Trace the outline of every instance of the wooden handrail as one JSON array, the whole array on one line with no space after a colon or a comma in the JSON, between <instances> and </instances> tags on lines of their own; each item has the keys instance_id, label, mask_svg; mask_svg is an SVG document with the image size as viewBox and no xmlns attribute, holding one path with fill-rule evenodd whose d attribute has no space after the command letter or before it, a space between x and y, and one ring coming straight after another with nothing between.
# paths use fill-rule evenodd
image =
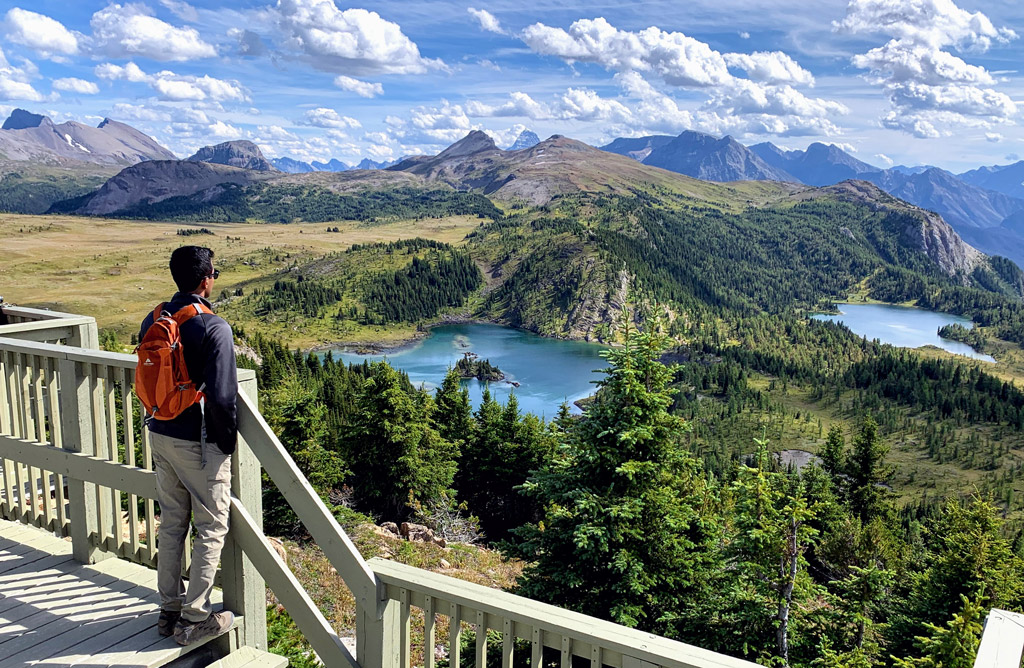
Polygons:
<instances>
[{"instance_id":1,"label":"wooden handrail","mask_svg":"<svg viewBox=\"0 0 1024 668\"><path fill-rule=\"evenodd\" d=\"M354 658L291 571L274 550L245 508L236 497L232 497L231 508L231 528L235 535L235 539L255 566L326 666L340 666L342 662L354 668L361 668Z\"/></svg>"},{"instance_id":2,"label":"wooden handrail","mask_svg":"<svg viewBox=\"0 0 1024 668\"><path fill-rule=\"evenodd\" d=\"M533 640L535 656L540 646L554 648L572 655L593 659L596 653L600 658L597 664L623 668L646 666L668 668L757 668L757 664L627 627L499 590L379 558L372 558L368 563L376 574L386 583L389 597L419 607L443 614L454 608L463 612L460 618L471 623L479 617L487 628L500 630L509 636L504 644L510 653L513 637Z\"/></svg>"},{"instance_id":3,"label":"wooden handrail","mask_svg":"<svg viewBox=\"0 0 1024 668\"><path fill-rule=\"evenodd\" d=\"M360 606L375 611L383 594L374 575L351 540L322 501L248 397L239 395L238 418L239 429L275 485L352 592Z\"/></svg>"}]
</instances>

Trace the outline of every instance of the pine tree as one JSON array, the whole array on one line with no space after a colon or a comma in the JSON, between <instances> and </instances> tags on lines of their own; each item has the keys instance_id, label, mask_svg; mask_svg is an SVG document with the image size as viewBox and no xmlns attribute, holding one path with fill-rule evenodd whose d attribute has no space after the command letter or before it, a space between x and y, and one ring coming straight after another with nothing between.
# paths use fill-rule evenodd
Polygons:
<instances>
[{"instance_id":1,"label":"pine tree","mask_svg":"<svg viewBox=\"0 0 1024 668\"><path fill-rule=\"evenodd\" d=\"M878 425L870 416L865 419L861 431L854 440L852 451L847 462L847 474L849 478L849 500L852 512L858 516L863 524L867 524L871 519L885 515L891 509L888 502L889 494L885 486L892 477L892 469L884 464L888 450L878 433Z\"/></svg>"},{"instance_id":2,"label":"pine tree","mask_svg":"<svg viewBox=\"0 0 1024 668\"><path fill-rule=\"evenodd\" d=\"M835 423L829 429L826 441L821 450L820 455L822 462L822 466L826 471L834 476L838 475L844 470L845 458L845 440L843 434L843 430L841 424Z\"/></svg>"},{"instance_id":3,"label":"pine tree","mask_svg":"<svg viewBox=\"0 0 1024 668\"><path fill-rule=\"evenodd\" d=\"M975 660L982 630L983 608L979 599L972 600L964 595L960 595L961 608L944 627L931 624L926 625L930 634L926 636L917 636L916 642L920 654L919 658L899 659L893 657L895 668L972 668Z\"/></svg>"},{"instance_id":4,"label":"pine tree","mask_svg":"<svg viewBox=\"0 0 1024 668\"><path fill-rule=\"evenodd\" d=\"M544 507L544 520L516 532L525 541L516 552L531 562L521 578L521 590L525 595L632 626L665 633L679 626L678 619L709 598L711 575L719 570L715 548L719 536L715 519L707 511L709 491L698 464L682 445L686 424L668 412L673 392L668 386L675 370L657 361L668 340L654 333L627 331L625 346L604 352L610 364L596 397L579 422L565 436L559 455L527 483L526 490Z\"/></svg>"},{"instance_id":5,"label":"pine tree","mask_svg":"<svg viewBox=\"0 0 1024 668\"><path fill-rule=\"evenodd\" d=\"M435 427L433 419L434 403L429 394L413 390L411 394L403 388L401 375L385 362L376 362L371 367L371 376L362 386L357 402L357 411L348 435L348 457L352 471L352 486L360 503L369 511L389 519L401 519L408 514L407 504L410 498L420 502L443 499L450 488L455 474L457 453L453 444L442 438Z\"/></svg>"},{"instance_id":6,"label":"pine tree","mask_svg":"<svg viewBox=\"0 0 1024 668\"><path fill-rule=\"evenodd\" d=\"M442 438L450 442L459 444L460 450L473 439L474 423L472 417L472 408L470 403L468 389L462 387L458 372L450 367L435 395L437 428Z\"/></svg>"}]
</instances>

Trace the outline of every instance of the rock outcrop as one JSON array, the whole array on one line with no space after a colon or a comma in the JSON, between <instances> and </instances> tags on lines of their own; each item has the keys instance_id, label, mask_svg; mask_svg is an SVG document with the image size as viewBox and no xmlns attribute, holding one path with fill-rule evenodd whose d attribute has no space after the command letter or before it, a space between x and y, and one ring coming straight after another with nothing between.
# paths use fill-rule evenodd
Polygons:
<instances>
[{"instance_id":1,"label":"rock outcrop","mask_svg":"<svg viewBox=\"0 0 1024 668\"><path fill-rule=\"evenodd\" d=\"M279 171L263 155L258 146L251 141L243 140L236 140L202 148L187 159L191 162L201 162L217 164L257 171Z\"/></svg>"}]
</instances>

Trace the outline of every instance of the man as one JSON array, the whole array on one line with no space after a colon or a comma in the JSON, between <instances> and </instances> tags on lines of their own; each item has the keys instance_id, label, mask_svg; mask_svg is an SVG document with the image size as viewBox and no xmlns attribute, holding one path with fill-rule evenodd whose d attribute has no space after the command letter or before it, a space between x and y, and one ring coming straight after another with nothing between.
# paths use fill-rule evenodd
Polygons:
<instances>
[{"instance_id":1,"label":"man","mask_svg":"<svg viewBox=\"0 0 1024 668\"><path fill-rule=\"evenodd\" d=\"M148 419L161 511L158 562L158 587L162 605L157 630L164 636L173 635L178 644L187 645L206 637L224 633L235 621L231 611L212 612L210 599L214 578L228 529L230 501L231 455L235 450L237 431L237 372L231 328L222 318L194 307L199 304L209 309L214 282L220 273L213 266L214 252L206 247L186 246L175 249L170 258L170 272L179 291L162 308L172 315L187 307L196 308L196 315L180 324L179 332L188 376L205 397L204 402L194 404L172 420ZM196 532L187 590L182 579L183 551L193 513ZM141 342L153 322L152 312L142 323L139 338Z\"/></svg>"}]
</instances>

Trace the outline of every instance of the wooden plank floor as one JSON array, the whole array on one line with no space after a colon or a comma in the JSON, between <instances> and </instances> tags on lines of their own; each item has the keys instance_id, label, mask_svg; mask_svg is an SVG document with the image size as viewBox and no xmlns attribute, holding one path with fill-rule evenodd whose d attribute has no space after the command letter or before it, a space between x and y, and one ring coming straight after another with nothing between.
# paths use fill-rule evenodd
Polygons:
<instances>
[{"instance_id":1,"label":"wooden plank floor","mask_svg":"<svg viewBox=\"0 0 1024 668\"><path fill-rule=\"evenodd\" d=\"M71 558L71 544L33 527L0 520L0 668L39 666L50 668L85 665L125 668L151 668L164 665L202 645L180 647L170 638L161 638L156 629L159 606L155 570L119 559L109 559L92 566L82 565ZM214 590L214 603L220 603L220 591Z\"/></svg>"}]
</instances>

